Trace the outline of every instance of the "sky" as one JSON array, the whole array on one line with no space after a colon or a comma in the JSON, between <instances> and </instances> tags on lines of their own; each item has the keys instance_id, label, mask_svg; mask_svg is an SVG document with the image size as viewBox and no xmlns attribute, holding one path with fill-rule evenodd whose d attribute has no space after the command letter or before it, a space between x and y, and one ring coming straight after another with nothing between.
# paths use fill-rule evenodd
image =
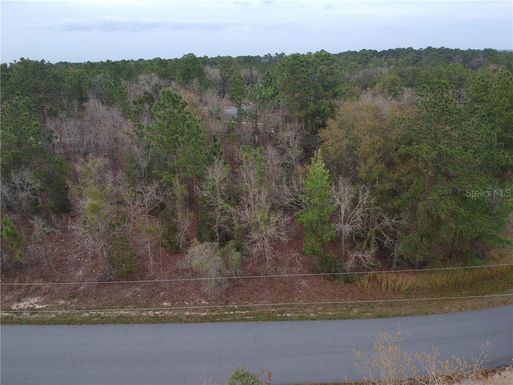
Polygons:
<instances>
[{"instance_id":1,"label":"sky","mask_svg":"<svg viewBox=\"0 0 513 385\"><path fill-rule=\"evenodd\" d=\"M95 0L34 1L1 1L1 62L11 62L22 57L39 60L80 62L89 61L149 58L175 58L191 52L199 56L238 55L258 55L278 53L313 52L323 49L330 52L366 49L378 50L401 47L423 48L428 47L513 49L513 0L433 0L429 1L399 0L391 1L321 0Z\"/></svg>"}]
</instances>

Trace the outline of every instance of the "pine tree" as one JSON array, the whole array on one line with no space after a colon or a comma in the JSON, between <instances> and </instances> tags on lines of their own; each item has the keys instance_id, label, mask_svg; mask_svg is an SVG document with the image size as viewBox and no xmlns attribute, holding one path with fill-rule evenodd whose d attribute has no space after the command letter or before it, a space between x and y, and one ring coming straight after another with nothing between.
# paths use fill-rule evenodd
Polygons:
<instances>
[{"instance_id":1,"label":"pine tree","mask_svg":"<svg viewBox=\"0 0 513 385\"><path fill-rule=\"evenodd\" d=\"M194 210L197 224L199 218L197 193L198 189L197 184L210 160L211 148L207 141L207 136L199 121L192 113L187 110L187 103L178 95L168 90L164 90L159 100L153 105L152 110L154 118L154 123L146 127L145 131L150 150L155 156L155 176L168 185L175 194L175 198L171 205L178 207L183 214L182 219L176 218L175 227L184 231L178 231L182 240L180 244L184 246L183 238L184 232L189 230L190 211ZM184 186L186 190L184 195L175 191L178 186ZM189 207L184 207L187 202Z\"/></svg>"},{"instance_id":2,"label":"pine tree","mask_svg":"<svg viewBox=\"0 0 513 385\"><path fill-rule=\"evenodd\" d=\"M312 160L311 164L308 168L307 174L303 186L303 191L300 198L303 207L298 216L298 220L305 227L305 235L303 247L304 253L311 255L315 254L319 255L325 252L327 244L330 240L334 238L335 232L334 226L330 219L334 211L334 207L331 201L330 192L330 175L323 161L320 151L317 151Z\"/></svg>"},{"instance_id":3,"label":"pine tree","mask_svg":"<svg viewBox=\"0 0 513 385\"><path fill-rule=\"evenodd\" d=\"M153 151L162 161L160 170L160 177L170 182L175 174L187 178L196 178L202 173L208 161L207 138L198 120L191 112L187 111L187 104L180 96L167 90L162 92L161 97L152 107L155 123L147 127L146 133Z\"/></svg>"}]
</instances>

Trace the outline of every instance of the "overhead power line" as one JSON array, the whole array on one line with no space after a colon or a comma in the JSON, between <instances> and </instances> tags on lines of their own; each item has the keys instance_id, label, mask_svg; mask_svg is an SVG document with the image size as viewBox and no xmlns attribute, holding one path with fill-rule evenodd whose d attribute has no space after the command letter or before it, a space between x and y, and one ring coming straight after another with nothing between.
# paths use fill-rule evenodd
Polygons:
<instances>
[{"instance_id":1,"label":"overhead power line","mask_svg":"<svg viewBox=\"0 0 513 385\"><path fill-rule=\"evenodd\" d=\"M330 305L349 305L373 303L413 302L428 301L457 300L490 298L513 297L513 293L505 293L501 294L478 295L468 296L429 297L417 298L380 299L358 300L336 301L300 302L264 303L238 304L223 304L201 305L183 305L171 307L135 308L121 308L99 309L65 309L43 310L25 310L21 309L7 310L0 310L0 313L31 313L35 314L40 313L87 313L120 312L171 311L197 309L211 309L234 308L269 307L275 307L288 306L286 307L299 306Z\"/></svg>"},{"instance_id":2,"label":"overhead power line","mask_svg":"<svg viewBox=\"0 0 513 385\"><path fill-rule=\"evenodd\" d=\"M78 285L109 284L139 284L162 283L187 282L218 280L233 280L256 279L276 279L281 278L331 276L383 274L406 273L413 273L460 270L472 270L490 268L513 267L513 264L493 264L495 265L472 266L462 266L434 268L416 269L388 270L359 271L349 272L319 273L293 273L283 274L228 276L212 277L175 278L163 279L139 280L103 281L79 281L47 282L1 282L0 286L33 286L56 285Z\"/></svg>"}]
</instances>

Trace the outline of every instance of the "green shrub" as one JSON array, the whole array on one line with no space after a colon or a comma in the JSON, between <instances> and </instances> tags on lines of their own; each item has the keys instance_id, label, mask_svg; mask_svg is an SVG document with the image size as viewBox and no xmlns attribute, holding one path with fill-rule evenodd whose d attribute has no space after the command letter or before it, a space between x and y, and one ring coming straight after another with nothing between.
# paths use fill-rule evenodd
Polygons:
<instances>
[{"instance_id":1,"label":"green shrub","mask_svg":"<svg viewBox=\"0 0 513 385\"><path fill-rule=\"evenodd\" d=\"M204 290L211 295L218 293L225 287L225 280L221 278L229 274L238 275L242 274L241 267L241 257L240 252L236 250L234 241L228 242L224 247L220 247L216 242L201 242L195 241L189 249L186 256L183 261L183 267L191 269L199 273L204 277L214 278L203 282Z\"/></svg>"},{"instance_id":2,"label":"green shrub","mask_svg":"<svg viewBox=\"0 0 513 385\"><path fill-rule=\"evenodd\" d=\"M198 234L198 240L205 242L210 242L215 241L214 219L211 211L207 205L204 198L199 199L198 220L197 228Z\"/></svg>"},{"instance_id":3,"label":"green shrub","mask_svg":"<svg viewBox=\"0 0 513 385\"><path fill-rule=\"evenodd\" d=\"M119 276L124 278L136 272L137 270L136 254L129 241L127 236L123 234L115 234L111 239L109 251L110 260L116 272Z\"/></svg>"},{"instance_id":4,"label":"green shrub","mask_svg":"<svg viewBox=\"0 0 513 385\"><path fill-rule=\"evenodd\" d=\"M244 236L242 228L240 226L236 226L234 229L233 234L233 238L235 245L235 247L237 251L241 251L243 247L244 240Z\"/></svg>"},{"instance_id":5,"label":"green shrub","mask_svg":"<svg viewBox=\"0 0 513 385\"><path fill-rule=\"evenodd\" d=\"M241 254L239 250L237 250L236 243L234 240L231 240L226 243L219 251L227 269L230 274L237 275L242 275L241 262Z\"/></svg>"},{"instance_id":6,"label":"green shrub","mask_svg":"<svg viewBox=\"0 0 513 385\"><path fill-rule=\"evenodd\" d=\"M318 273L329 274L328 277L334 279L338 279L346 283L350 283L354 282L354 276L348 273L344 263L341 259L331 254L325 254L320 257L317 266Z\"/></svg>"},{"instance_id":7,"label":"green shrub","mask_svg":"<svg viewBox=\"0 0 513 385\"><path fill-rule=\"evenodd\" d=\"M213 278L203 282L203 288L209 295L213 295L220 290L223 283L224 283L222 279L215 279L223 276L225 271L225 267L218 245L213 242L206 242L200 243L196 241L191 246L188 251L184 261L184 266L193 270L199 273L204 277Z\"/></svg>"},{"instance_id":8,"label":"green shrub","mask_svg":"<svg viewBox=\"0 0 513 385\"><path fill-rule=\"evenodd\" d=\"M245 369L239 368L230 376L229 380L227 385L265 385L267 384L260 379L260 375L250 372Z\"/></svg>"},{"instance_id":9,"label":"green shrub","mask_svg":"<svg viewBox=\"0 0 513 385\"><path fill-rule=\"evenodd\" d=\"M486 262L482 259L478 257L472 256L474 257L469 258L466 263L466 266L470 267L474 267L485 266L486 264Z\"/></svg>"},{"instance_id":10,"label":"green shrub","mask_svg":"<svg viewBox=\"0 0 513 385\"><path fill-rule=\"evenodd\" d=\"M180 245L178 232L176 223L173 219L171 210L167 207L158 214L158 218L161 226L161 241L162 245L172 251L176 252L180 252Z\"/></svg>"},{"instance_id":11,"label":"green shrub","mask_svg":"<svg viewBox=\"0 0 513 385\"><path fill-rule=\"evenodd\" d=\"M329 273L329 274L337 272L338 268L338 264L335 258L330 254L323 254L319 259L317 268L320 273Z\"/></svg>"},{"instance_id":12,"label":"green shrub","mask_svg":"<svg viewBox=\"0 0 513 385\"><path fill-rule=\"evenodd\" d=\"M4 215L1 224L1 256L3 261L9 264L16 264L21 262L23 258L23 239L22 235L18 232L15 226L7 215Z\"/></svg>"},{"instance_id":13,"label":"green shrub","mask_svg":"<svg viewBox=\"0 0 513 385\"><path fill-rule=\"evenodd\" d=\"M47 191L51 209L57 213L63 213L71 211L71 203L69 199L69 187L66 180L68 174L65 161L61 159L55 159L44 173L42 179L43 188Z\"/></svg>"}]
</instances>

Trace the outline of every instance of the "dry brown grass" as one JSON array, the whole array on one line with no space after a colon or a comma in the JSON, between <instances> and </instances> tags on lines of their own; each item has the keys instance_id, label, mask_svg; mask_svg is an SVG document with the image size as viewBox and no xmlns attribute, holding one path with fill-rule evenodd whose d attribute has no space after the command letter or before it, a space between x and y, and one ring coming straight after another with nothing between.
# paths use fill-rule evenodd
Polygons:
<instances>
[{"instance_id":1,"label":"dry brown grass","mask_svg":"<svg viewBox=\"0 0 513 385\"><path fill-rule=\"evenodd\" d=\"M513 281L513 267L498 267L496 268L484 268L464 270L456 270L429 272L421 272L404 273L370 274L362 277L355 283L359 288L366 291L375 290L377 289L382 291L396 293L405 293L415 291L434 291L463 290L471 288L478 282L480 286L486 283L492 283L496 281L505 279Z\"/></svg>"}]
</instances>

